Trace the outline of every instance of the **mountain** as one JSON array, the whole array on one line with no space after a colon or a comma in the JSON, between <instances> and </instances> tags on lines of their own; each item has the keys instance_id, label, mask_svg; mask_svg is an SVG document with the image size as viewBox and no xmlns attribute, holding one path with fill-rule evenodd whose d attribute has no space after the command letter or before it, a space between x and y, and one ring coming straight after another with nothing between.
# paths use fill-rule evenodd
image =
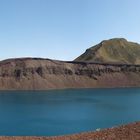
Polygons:
<instances>
[{"instance_id":1,"label":"mountain","mask_svg":"<svg viewBox=\"0 0 140 140\"><path fill-rule=\"evenodd\" d=\"M53 89L76 88L96 88L117 87L139 87L140 85L140 65L114 64L103 64L80 62L67 62L47 59L35 58L21 58L19 59L11 59L5 60L0 62L0 90L42 90Z\"/></svg>"},{"instance_id":2,"label":"mountain","mask_svg":"<svg viewBox=\"0 0 140 140\"><path fill-rule=\"evenodd\" d=\"M136 43L129 42L125 39L119 38L115 38L117 39L112 39L104 41L93 47L87 50L84 54L79 57L74 61L61 61L48 59L38 58L25 58L9 59L0 61L0 90L42 90L53 89L76 88L99 88L122 87L140 87L140 45Z\"/></svg>"},{"instance_id":3,"label":"mountain","mask_svg":"<svg viewBox=\"0 0 140 140\"><path fill-rule=\"evenodd\" d=\"M140 44L136 43L130 42L123 38L113 38L115 39L105 40L98 44L86 50L86 52L74 60L75 61L84 61L88 62L105 63L122 64L140 64Z\"/></svg>"}]
</instances>

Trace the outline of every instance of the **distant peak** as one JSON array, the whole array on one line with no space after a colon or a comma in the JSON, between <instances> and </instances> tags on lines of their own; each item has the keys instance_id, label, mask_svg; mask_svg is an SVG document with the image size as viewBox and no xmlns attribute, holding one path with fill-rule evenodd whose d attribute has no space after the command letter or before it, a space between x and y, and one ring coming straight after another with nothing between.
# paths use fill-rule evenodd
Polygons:
<instances>
[{"instance_id":1,"label":"distant peak","mask_svg":"<svg viewBox=\"0 0 140 140\"><path fill-rule=\"evenodd\" d=\"M128 41L124 38L113 38L109 40L117 40L124 41Z\"/></svg>"},{"instance_id":2,"label":"distant peak","mask_svg":"<svg viewBox=\"0 0 140 140\"><path fill-rule=\"evenodd\" d=\"M101 41L104 42L109 42L112 41L110 42L118 41L125 42L123 41L127 42L127 39L123 38L114 38L110 39Z\"/></svg>"},{"instance_id":3,"label":"distant peak","mask_svg":"<svg viewBox=\"0 0 140 140\"><path fill-rule=\"evenodd\" d=\"M104 40L98 44L90 48L84 53L74 60L77 61L83 61L105 63L109 63L126 64L140 64L140 44L128 41L124 38L111 38L113 39L105 40Z\"/></svg>"}]
</instances>

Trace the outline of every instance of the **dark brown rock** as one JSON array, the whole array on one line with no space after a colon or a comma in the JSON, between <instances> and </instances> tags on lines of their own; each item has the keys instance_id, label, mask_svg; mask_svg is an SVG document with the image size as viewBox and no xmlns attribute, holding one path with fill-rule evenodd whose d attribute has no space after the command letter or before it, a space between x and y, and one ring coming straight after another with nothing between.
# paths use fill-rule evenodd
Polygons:
<instances>
[{"instance_id":1,"label":"dark brown rock","mask_svg":"<svg viewBox=\"0 0 140 140\"><path fill-rule=\"evenodd\" d=\"M81 62L68 62L52 60L48 59L32 58L24 58L22 59L13 59L5 60L0 62L0 89L3 90L38 90L43 89L41 90L52 89L75 88L94 88L115 87L139 87L140 85L140 65L118 64L95 63Z\"/></svg>"}]
</instances>

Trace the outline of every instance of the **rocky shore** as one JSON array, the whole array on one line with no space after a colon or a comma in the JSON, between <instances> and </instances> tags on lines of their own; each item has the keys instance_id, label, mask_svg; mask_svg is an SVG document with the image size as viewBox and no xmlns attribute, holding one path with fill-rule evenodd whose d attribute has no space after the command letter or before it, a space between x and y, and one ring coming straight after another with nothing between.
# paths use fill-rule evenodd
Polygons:
<instances>
[{"instance_id":1,"label":"rocky shore","mask_svg":"<svg viewBox=\"0 0 140 140\"><path fill-rule=\"evenodd\" d=\"M131 124L125 125L123 125L119 127L116 127L102 130L93 132L90 132L78 134L68 136L52 137L0 137L0 140L140 140L140 122L136 122Z\"/></svg>"}]
</instances>

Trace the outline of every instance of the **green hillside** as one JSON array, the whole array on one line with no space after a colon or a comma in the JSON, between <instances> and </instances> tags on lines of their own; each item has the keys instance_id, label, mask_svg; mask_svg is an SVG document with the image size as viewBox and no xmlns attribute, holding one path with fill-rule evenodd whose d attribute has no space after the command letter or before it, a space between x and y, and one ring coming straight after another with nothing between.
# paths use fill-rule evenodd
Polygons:
<instances>
[{"instance_id":1,"label":"green hillside","mask_svg":"<svg viewBox=\"0 0 140 140\"><path fill-rule=\"evenodd\" d=\"M94 46L86 50L86 52L74 60L75 61L86 61L91 62L108 63L112 63L129 64L140 64L140 44L127 41L126 39L120 38L113 38L115 39L105 40L103 41L97 45Z\"/></svg>"}]
</instances>

